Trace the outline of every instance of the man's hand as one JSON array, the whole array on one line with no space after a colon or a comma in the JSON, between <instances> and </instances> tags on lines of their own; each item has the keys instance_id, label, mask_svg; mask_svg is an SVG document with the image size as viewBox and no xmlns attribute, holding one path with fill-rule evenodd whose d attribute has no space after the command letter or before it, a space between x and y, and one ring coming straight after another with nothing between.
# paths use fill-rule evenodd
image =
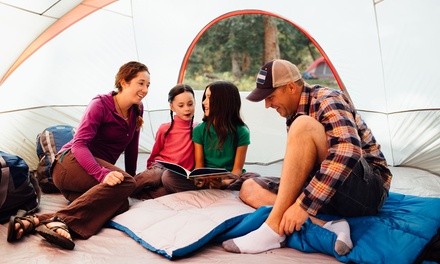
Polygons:
<instances>
[{"instance_id":1,"label":"man's hand","mask_svg":"<svg viewBox=\"0 0 440 264\"><path fill-rule=\"evenodd\" d=\"M294 231L299 231L306 220L308 219L309 215L299 204L299 202L296 202L288 208L284 213L279 227L279 234L291 235Z\"/></svg>"},{"instance_id":2,"label":"man's hand","mask_svg":"<svg viewBox=\"0 0 440 264\"><path fill-rule=\"evenodd\" d=\"M124 177L122 173L117 171L110 171L105 177L103 181L103 183L105 183L111 186L113 186L121 183L124 179Z\"/></svg>"}]
</instances>

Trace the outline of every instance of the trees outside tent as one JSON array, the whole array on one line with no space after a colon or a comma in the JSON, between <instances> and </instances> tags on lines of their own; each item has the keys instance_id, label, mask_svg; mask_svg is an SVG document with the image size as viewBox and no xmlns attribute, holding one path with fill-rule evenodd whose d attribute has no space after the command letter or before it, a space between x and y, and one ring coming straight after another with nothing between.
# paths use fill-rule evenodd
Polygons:
<instances>
[{"instance_id":1,"label":"trees outside tent","mask_svg":"<svg viewBox=\"0 0 440 264\"><path fill-rule=\"evenodd\" d=\"M255 76L261 65L270 60L280 58L292 61L303 71L317 58L322 55L310 40L303 33L290 23L282 19L266 15L254 14L232 16L222 20L212 26L204 32L192 51L185 73L185 82L197 89L203 89L206 84L214 80L221 79L233 81L243 92L254 88ZM322 80L314 80L315 83L338 88L336 81Z\"/></svg>"},{"instance_id":2,"label":"trees outside tent","mask_svg":"<svg viewBox=\"0 0 440 264\"><path fill-rule=\"evenodd\" d=\"M264 60L263 64L267 62L275 59L280 58L280 51L278 39L277 35L278 31L277 25L275 20L273 17L267 16L263 16L264 26Z\"/></svg>"}]
</instances>

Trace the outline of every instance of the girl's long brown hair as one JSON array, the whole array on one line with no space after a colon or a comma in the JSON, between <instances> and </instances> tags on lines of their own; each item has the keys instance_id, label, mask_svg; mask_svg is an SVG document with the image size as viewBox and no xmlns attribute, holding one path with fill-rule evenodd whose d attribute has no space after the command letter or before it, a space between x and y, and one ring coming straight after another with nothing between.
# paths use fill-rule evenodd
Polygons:
<instances>
[{"instance_id":1,"label":"girl's long brown hair","mask_svg":"<svg viewBox=\"0 0 440 264\"><path fill-rule=\"evenodd\" d=\"M237 126L243 126L245 124L240 115L241 104L241 100L238 88L233 83L226 81L215 81L207 86L203 95L202 104L203 111L205 111L203 104L203 102L206 98L206 89L209 88L211 93L209 104L209 116L204 116L203 119L207 124L206 129L209 134L209 126L213 126L219 139L216 148L221 149L229 133L232 134L234 138L234 142L237 141L236 135L237 133Z\"/></svg>"}]
</instances>

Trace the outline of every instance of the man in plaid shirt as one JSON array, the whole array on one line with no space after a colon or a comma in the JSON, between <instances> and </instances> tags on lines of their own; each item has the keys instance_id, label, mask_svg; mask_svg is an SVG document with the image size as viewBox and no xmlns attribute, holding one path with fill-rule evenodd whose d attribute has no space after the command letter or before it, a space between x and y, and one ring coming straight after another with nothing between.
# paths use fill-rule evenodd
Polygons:
<instances>
[{"instance_id":1,"label":"man in plaid shirt","mask_svg":"<svg viewBox=\"0 0 440 264\"><path fill-rule=\"evenodd\" d=\"M263 65L257 77L257 87L248 95L247 99L256 102L264 100L266 108L274 108L281 116L285 117L288 130L286 151L280 178L264 177L250 179L244 182L239 197L246 203L255 208L265 205L274 205L265 223L258 229L244 236L226 241L222 244L226 251L240 253L257 253L281 247L287 235L299 230L308 218L313 222L337 234L335 250L340 255L346 255L353 246L350 237L350 227L345 219L326 222L315 217L317 213L333 214L344 217L374 215L382 206L388 195L392 176L379 145L351 102L342 92L319 86L311 86L304 82L297 67L288 60L275 60Z\"/></svg>"}]
</instances>

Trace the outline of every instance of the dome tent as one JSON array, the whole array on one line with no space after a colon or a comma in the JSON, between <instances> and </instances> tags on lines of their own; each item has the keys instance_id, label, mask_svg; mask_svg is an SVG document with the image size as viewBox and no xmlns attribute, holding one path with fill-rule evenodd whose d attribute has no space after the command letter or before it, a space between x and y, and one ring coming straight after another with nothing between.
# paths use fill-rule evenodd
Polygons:
<instances>
[{"instance_id":1,"label":"dome tent","mask_svg":"<svg viewBox=\"0 0 440 264\"><path fill-rule=\"evenodd\" d=\"M299 27L316 43L333 72L341 88L347 91L379 142L390 165L403 167L390 167L394 175L391 190L404 194L414 194L425 200L439 200L425 196L440 197L439 140L439 79L434 71L434 58L438 57L440 40L435 34L440 6L432 0L412 1L408 0L312 1L284 0L272 2L257 0L216 1L84 0L46 0L32 1L0 0L0 32L2 36L0 74L0 149L17 154L25 158L32 169L36 167L35 136L49 125L64 123L76 126L91 98L100 93L106 93L113 88L113 77L120 65L130 60L137 60L149 65L152 83L148 96L144 99L145 119L140 148L147 155L154 141L154 134L159 124L169 119L167 96L169 89L182 79L189 54L197 38L213 23L232 15L248 13L269 14L286 20ZM78 262L109 263L133 262L164 263L170 261L155 253L145 251L145 245L117 230L105 228L88 240L75 240L76 249L68 253L41 241L38 236L29 236L21 243L6 243L7 225L0 225L2 256L3 261L29 260L41 262L74 263ZM252 103L244 99L248 92L242 92L242 114L251 131L251 144L248 150L246 169L255 168L264 175L278 175L285 148L285 122L275 111L264 109L264 102ZM340 263L334 256L284 248L261 254L231 254L215 243L186 259L179 259L179 263L205 263L209 260L221 263L248 263L253 261L264 263ZM381 249L403 261L387 261L391 263L405 263L405 258L418 243L413 238L409 244L402 243L402 234L412 235L419 232L400 232L396 240L385 232L379 232L383 239L378 239L377 229L361 220L361 225L372 231L371 243L355 243L354 254L366 245L375 247L360 256L379 257ZM428 236L438 228L437 210L427 206L419 206L426 214L418 214L417 219L422 219L422 223L410 225L411 216L398 217L406 227L428 226L429 216L437 217L437 227L421 233ZM55 212L66 206L66 199L61 195L42 195L42 212ZM159 200L177 200L176 207L195 196L207 197L198 193L180 193L138 203L145 204ZM179 223L188 223L200 230L201 221L175 221L168 217L164 217L172 222L170 230L181 230ZM143 216L129 217L143 223L145 219L159 218L148 205ZM393 254L395 246L405 247L404 254ZM138 170L142 170L145 163L145 155L141 155ZM197 91L195 103L200 104L201 91ZM197 107L196 119L201 121L201 113ZM407 207L401 206L398 211L408 213ZM396 220L389 227L396 231ZM370 263L387 262L384 258ZM244 204L236 196L238 205Z\"/></svg>"},{"instance_id":2,"label":"dome tent","mask_svg":"<svg viewBox=\"0 0 440 264\"><path fill-rule=\"evenodd\" d=\"M324 57L319 57L310 64L307 68L303 74L303 78L308 79L332 79L334 78L333 73L330 67L327 63Z\"/></svg>"},{"instance_id":3,"label":"dome tent","mask_svg":"<svg viewBox=\"0 0 440 264\"><path fill-rule=\"evenodd\" d=\"M29 163L31 168L36 167L35 136L46 127L54 124L65 123L76 126L86 105L95 94L108 92L113 86L113 77L120 65L129 60L138 60L148 65L152 75L151 89L146 99L145 125L142 133L141 150L146 152L151 148L158 125L168 118L167 92L182 76L185 55L196 37L210 22L231 12L253 12L260 11L286 19L304 29L325 52L325 57L343 82L351 98L378 140L390 165L418 167L440 175L439 88L440 80L435 72L432 58L439 57L440 38L433 34L440 19L437 15L440 8L434 1L355 1L281 1L275 4L264 1L207 2L192 0L182 2L169 0L163 1L61 1L28 2L0 1L0 34L10 41L2 41L0 73L0 123L4 125L0 131L0 149L20 155ZM251 130L252 142L246 162L267 164L283 158L285 130L283 121L274 111L266 110L263 104L247 102L243 91L243 116ZM405 12L415 9L419 12Z\"/></svg>"}]
</instances>

